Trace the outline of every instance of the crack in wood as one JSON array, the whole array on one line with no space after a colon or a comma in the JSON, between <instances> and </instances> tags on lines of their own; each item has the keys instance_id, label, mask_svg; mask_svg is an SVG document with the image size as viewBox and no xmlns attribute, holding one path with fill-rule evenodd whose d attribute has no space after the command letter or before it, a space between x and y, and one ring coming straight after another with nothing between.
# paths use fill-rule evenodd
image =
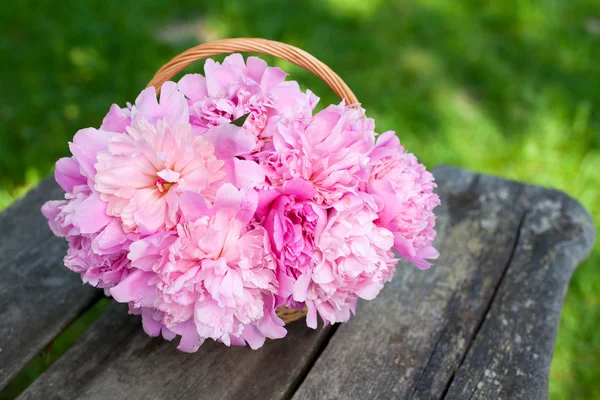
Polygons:
<instances>
[{"instance_id":1,"label":"crack in wood","mask_svg":"<svg viewBox=\"0 0 600 400\"><path fill-rule=\"evenodd\" d=\"M440 400L445 398L455 378L458 371L466 359L487 317L496 298L502 283L513 260L517 250L522 233L525 219L527 214L527 210L525 210L520 217L516 235L510 253L509 257L500 277L494 289L491 297L482 316L469 341L466 345L465 350L459 361L455 367L453 372L441 395ZM475 388L469 399L473 396L477 388L477 384L475 384ZM481 375L477 381L478 383L481 379Z\"/></svg>"},{"instance_id":2,"label":"crack in wood","mask_svg":"<svg viewBox=\"0 0 600 400\"><path fill-rule=\"evenodd\" d=\"M295 381L291 383L287 391L284 393L283 398L288 400L292 398L306 378L313 367L327 346L337 330L340 325L339 323L331 325L333 326L330 329L331 332L323 338L322 342L317 345L311 354L306 364L300 373Z\"/></svg>"},{"instance_id":3,"label":"crack in wood","mask_svg":"<svg viewBox=\"0 0 600 400\"><path fill-rule=\"evenodd\" d=\"M417 389L420 385L425 376L425 372L428 368L434 355L436 354L437 349L445 334L447 330L447 325L445 325L437 339L435 344L433 347L433 351L431 352L423 370L423 373L421 373L418 380L414 386L408 398L408 399L412 399Z\"/></svg>"}]
</instances>

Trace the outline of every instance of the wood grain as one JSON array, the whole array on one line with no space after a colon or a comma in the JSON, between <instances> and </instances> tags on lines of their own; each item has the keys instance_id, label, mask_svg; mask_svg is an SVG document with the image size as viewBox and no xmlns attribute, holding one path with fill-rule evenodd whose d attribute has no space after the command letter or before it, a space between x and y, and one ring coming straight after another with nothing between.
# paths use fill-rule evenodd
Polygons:
<instances>
[{"instance_id":1,"label":"wood grain","mask_svg":"<svg viewBox=\"0 0 600 400\"><path fill-rule=\"evenodd\" d=\"M44 181L27 195L0 214L0 297L0 379L0 390L32 358L51 342L62 330L97 299L100 293L92 287L82 285L79 276L67 270L64 266L62 260L66 252L66 242L62 239L54 237L39 209L45 201L52 199L61 199L64 195L53 179L49 178Z\"/></svg>"},{"instance_id":2,"label":"wood grain","mask_svg":"<svg viewBox=\"0 0 600 400\"><path fill-rule=\"evenodd\" d=\"M274 399L289 398L333 332L332 327L316 330L308 329L302 320L289 324L287 337L281 340L269 341L260 349L255 351L247 347L230 347L207 340L196 354L188 354L177 351L174 344L159 338L150 338L141 330L139 317L128 315L125 306L115 304L84 336L71 350L27 389L19 399L209 399Z\"/></svg>"},{"instance_id":3,"label":"wood grain","mask_svg":"<svg viewBox=\"0 0 600 400\"><path fill-rule=\"evenodd\" d=\"M584 258L593 243L594 231L590 216L575 201L558 192L444 167L435 170L443 206L439 210L437 247L443 255L432 269L424 272L404 263L399 265L395 278L374 301L360 303L356 316L349 323L326 329L310 330L300 321L291 324L286 339L269 342L259 351L206 342L196 354L179 353L173 343L147 337L142 331L138 317L127 315L125 307L116 304L62 357L22 394L21 399L189 399L204 398L243 399L340 399L403 398L413 399L522 398L546 398L548 374L563 297L573 268Z\"/></svg>"},{"instance_id":4,"label":"wood grain","mask_svg":"<svg viewBox=\"0 0 600 400\"><path fill-rule=\"evenodd\" d=\"M567 284L575 267L586 256L594 241L594 229L590 215L574 200L560 192L529 186L521 197L519 207L526 211L519 237L512 259L484 322L464 362L459 368L447 394L447 399L546 399L548 395L548 380L559 319Z\"/></svg>"},{"instance_id":5,"label":"wood grain","mask_svg":"<svg viewBox=\"0 0 600 400\"><path fill-rule=\"evenodd\" d=\"M424 399L442 398L467 399L475 391L478 398L521 398L534 399L547 397L547 381L560 310L566 286L573 268L588 252L593 241L593 227L589 215L575 202L556 192L449 168L439 168L435 172L443 205L440 211L438 247L442 256L430 271L419 271L409 266L400 267L393 282L385 288L376 301L361 303L355 319L340 327L296 394L293 399L373 399L377 398ZM522 311L527 304L533 311L508 318L505 310L519 304ZM537 256L524 259L523 246L533 246ZM552 265L561 272L548 271L544 259L555 259ZM512 380L523 372L527 365L528 379ZM493 390L488 389L487 376L493 376ZM526 295L534 281L539 289ZM539 356L524 355L528 347ZM527 356L533 364L518 364ZM512 328L507 332L503 317ZM528 339L540 341L535 347ZM525 347L514 346L519 339ZM498 371L507 372L501 379ZM465 366L458 369L467 356ZM543 231L547 236L536 237Z\"/></svg>"}]
</instances>

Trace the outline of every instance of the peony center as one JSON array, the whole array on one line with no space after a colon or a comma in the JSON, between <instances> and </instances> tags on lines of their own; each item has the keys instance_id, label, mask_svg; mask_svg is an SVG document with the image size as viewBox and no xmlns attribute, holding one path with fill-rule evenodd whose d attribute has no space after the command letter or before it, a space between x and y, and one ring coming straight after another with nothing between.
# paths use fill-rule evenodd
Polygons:
<instances>
[{"instance_id":1,"label":"peony center","mask_svg":"<svg viewBox=\"0 0 600 400\"><path fill-rule=\"evenodd\" d=\"M170 182L166 181L162 178L158 177L154 182L155 187L156 186L160 193L164 193L168 191L173 184L173 182Z\"/></svg>"},{"instance_id":2,"label":"peony center","mask_svg":"<svg viewBox=\"0 0 600 400\"><path fill-rule=\"evenodd\" d=\"M172 185L178 181L181 175L179 172L176 172L169 168L165 168L157 173L157 178L154 182L154 184L162 194L163 193L167 192Z\"/></svg>"}]
</instances>

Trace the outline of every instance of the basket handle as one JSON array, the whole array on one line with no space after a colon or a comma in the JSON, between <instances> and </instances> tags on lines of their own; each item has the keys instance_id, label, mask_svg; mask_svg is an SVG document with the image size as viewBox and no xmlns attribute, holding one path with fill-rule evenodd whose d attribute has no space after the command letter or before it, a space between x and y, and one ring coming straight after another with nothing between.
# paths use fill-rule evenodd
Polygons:
<instances>
[{"instance_id":1,"label":"basket handle","mask_svg":"<svg viewBox=\"0 0 600 400\"><path fill-rule=\"evenodd\" d=\"M328 66L307 52L294 46L276 41L257 38L235 38L211 41L191 48L173 58L159 69L147 86L154 86L158 94L163 83L172 78L190 64L208 57L220 54L227 54L235 52L252 52L274 56L295 64L313 73L329 86L335 93L349 105L357 104L358 100L346 83Z\"/></svg>"}]
</instances>

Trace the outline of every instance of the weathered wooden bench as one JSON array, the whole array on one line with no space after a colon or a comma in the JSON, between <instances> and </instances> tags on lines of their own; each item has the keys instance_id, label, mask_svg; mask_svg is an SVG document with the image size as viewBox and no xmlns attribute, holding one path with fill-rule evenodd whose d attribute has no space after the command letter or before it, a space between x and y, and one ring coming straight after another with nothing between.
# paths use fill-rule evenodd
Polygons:
<instances>
[{"instance_id":1,"label":"weathered wooden bench","mask_svg":"<svg viewBox=\"0 0 600 400\"><path fill-rule=\"evenodd\" d=\"M230 348L207 341L195 355L178 352L173 343L145 336L138 317L128 315L125 306L115 304L93 325L79 341L19 396L23 399L320 399L433 399L546 399L548 378L561 307L569 279L576 265L588 254L594 239L594 228L589 214L575 201L561 192L480 175L459 169L441 167L435 170L442 204L439 210L437 246L442 256L433 268L425 272L401 263L395 277L376 300L360 304L356 317L346 324L315 330L308 329L302 320L291 324L286 339L268 342L262 349ZM38 209L45 200L61 198L61 190L49 179L0 215L0 388L4 388L23 366L50 343L69 324L103 295L100 291L80 284L79 277L62 266L66 243L52 235Z\"/></svg>"}]
</instances>

